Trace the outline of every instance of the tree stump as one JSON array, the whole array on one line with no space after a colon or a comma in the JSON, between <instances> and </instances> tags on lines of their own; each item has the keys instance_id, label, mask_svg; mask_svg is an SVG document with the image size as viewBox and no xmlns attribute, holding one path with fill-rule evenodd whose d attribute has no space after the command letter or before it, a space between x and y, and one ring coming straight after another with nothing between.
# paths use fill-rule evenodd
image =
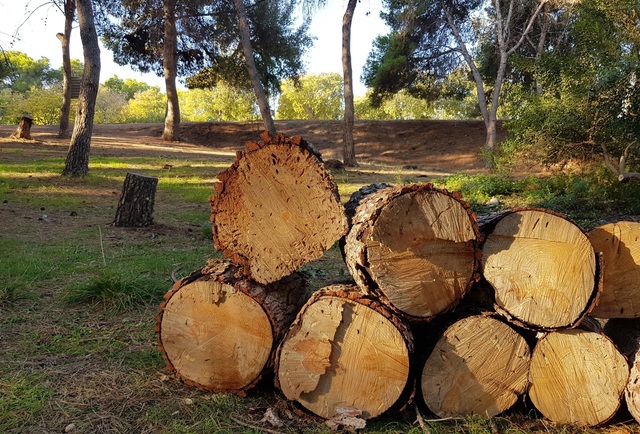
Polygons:
<instances>
[{"instance_id":1,"label":"tree stump","mask_svg":"<svg viewBox=\"0 0 640 434\"><path fill-rule=\"evenodd\" d=\"M482 248L482 274L495 291L496 310L520 325L538 330L554 330L576 325L593 308L602 287L597 257L587 236L581 228L561 215L543 209L519 209L501 213L488 220L480 220L481 229L487 236Z\"/></svg>"},{"instance_id":2,"label":"tree stump","mask_svg":"<svg viewBox=\"0 0 640 434\"><path fill-rule=\"evenodd\" d=\"M33 118L28 115L24 115L21 119L18 126L17 130L11 134L10 138L15 139L22 139L31 140L31 135L30 131L33 123Z\"/></svg>"},{"instance_id":3,"label":"tree stump","mask_svg":"<svg viewBox=\"0 0 640 434\"><path fill-rule=\"evenodd\" d=\"M588 234L594 249L602 253L604 265L603 269L603 290L599 301L592 314L600 318L633 318L640 317L640 223L636 222L622 222L607 224L594 229Z\"/></svg>"},{"instance_id":4,"label":"tree stump","mask_svg":"<svg viewBox=\"0 0 640 434\"><path fill-rule=\"evenodd\" d=\"M334 417L341 407L355 409L365 419L377 417L397 404L405 403L413 389L413 383L410 379L410 360L413 350L412 336L407 326L385 306L377 301L366 297L353 285L334 285L318 290L303 307L285 337L278 350L276 373L276 383L286 398L299 404L312 413L326 419Z\"/></svg>"},{"instance_id":5,"label":"tree stump","mask_svg":"<svg viewBox=\"0 0 640 434\"><path fill-rule=\"evenodd\" d=\"M169 370L175 373L176 378L188 385L212 392L227 392L243 395L272 369L275 348L305 300L305 284L297 273L267 287L243 279L242 274L237 267L227 262L211 260L204 268L177 282L165 297L165 302L161 305L156 330L159 335L159 344Z\"/></svg>"},{"instance_id":6,"label":"tree stump","mask_svg":"<svg viewBox=\"0 0 640 434\"><path fill-rule=\"evenodd\" d=\"M364 197L357 207L352 219L353 224L344 242L343 253L348 269L362 291L374 294L397 310L415 320L428 320L454 306L464 295L473 282L478 279L479 252L477 242L479 234L474 214L458 195L434 188L431 184L383 188Z\"/></svg>"},{"instance_id":7,"label":"tree stump","mask_svg":"<svg viewBox=\"0 0 640 434\"><path fill-rule=\"evenodd\" d=\"M260 283L267 284L288 275L303 265L318 258L347 232L347 222L339 196L337 186L316 151L300 137L288 138L282 135L271 137L265 134L263 142L248 142L246 152L239 152L232 166L218 175L219 182L215 184L216 192L210 199L212 207L211 221L215 246L228 258L245 269L245 274Z\"/></svg>"},{"instance_id":8,"label":"tree stump","mask_svg":"<svg viewBox=\"0 0 640 434\"><path fill-rule=\"evenodd\" d=\"M527 389L530 363L530 349L524 337L512 327L499 319L488 315L474 315L460 320L448 327L435 346L423 367L421 379L421 388L424 401L428 408L439 417L462 417L472 414L477 414L489 418L498 415L512 406Z\"/></svg>"},{"instance_id":9,"label":"tree stump","mask_svg":"<svg viewBox=\"0 0 640 434\"><path fill-rule=\"evenodd\" d=\"M537 342L533 352L531 362L529 395L535 407L547 418L555 422L588 426L596 426L609 420L617 411L621 403L621 399L629 378L629 368L625 358L610 339L602 333L577 329L569 329L551 332Z\"/></svg>"},{"instance_id":10,"label":"tree stump","mask_svg":"<svg viewBox=\"0 0 640 434\"><path fill-rule=\"evenodd\" d=\"M158 178L132 173L127 173L123 185L122 193L119 201L114 222L114 225L120 227L144 227L153 224L153 210L154 206L156 189L158 182Z\"/></svg>"}]
</instances>

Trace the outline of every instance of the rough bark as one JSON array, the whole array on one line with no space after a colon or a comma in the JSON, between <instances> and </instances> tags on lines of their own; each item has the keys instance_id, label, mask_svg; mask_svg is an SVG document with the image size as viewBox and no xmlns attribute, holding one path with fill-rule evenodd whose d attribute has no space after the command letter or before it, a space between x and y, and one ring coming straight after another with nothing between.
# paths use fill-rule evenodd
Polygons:
<instances>
[{"instance_id":1,"label":"rough bark","mask_svg":"<svg viewBox=\"0 0 640 434\"><path fill-rule=\"evenodd\" d=\"M477 247L478 231L474 215L467 204L457 195L435 188L429 184L384 188L365 197L357 208L352 221L352 226L343 244L343 253L348 269L362 291L374 294L394 308L415 320L429 320L441 313L454 307L462 298L473 282L478 279L479 251Z\"/></svg>"},{"instance_id":2,"label":"rough bark","mask_svg":"<svg viewBox=\"0 0 640 434\"><path fill-rule=\"evenodd\" d=\"M365 420L382 414L393 407L406 403L413 392L413 382L410 378L410 361L413 350L412 336L408 327L384 305L361 294L354 285L334 285L318 290L303 307L278 349L276 361L276 383L287 399L294 401L310 412L327 420L339 413L341 407L349 407L358 411Z\"/></svg>"},{"instance_id":3,"label":"rough bark","mask_svg":"<svg viewBox=\"0 0 640 434\"><path fill-rule=\"evenodd\" d=\"M93 12L91 0L77 0L76 5L84 57L84 69L80 94L78 101L75 123L70 145L65 162L65 167L62 174L72 176L82 176L88 174L91 137L93 126L96 100L99 87L100 69L100 52L97 34L93 18Z\"/></svg>"},{"instance_id":4,"label":"rough bark","mask_svg":"<svg viewBox=\"0 0 640 434\"><path fill-rule=\"evenodd\" d=\"M526 327L538 330L552 330L575 326L593 309L602 288L599 260L586 234L578 225L559 214L547 210L530 208L512 210L495 215L488 219L479 219L481 229L486 238L482 248L481 270L484 278L494 288L496 309L512 321Z\"/></svg>"},{"instance_id":5,"label":"rough bark","mask_svg":"<svg viewBox=\"0 0 640 434\"><path fill-rule=\"evenodd\" d=\"M316 151L300 137L288 138L282 135L270 137L265 133L261 142L248 142L246 152L239 152L233 165L218 175L219 182L215 184L216 192L210 199L212 206L211 220L215 245L225 256L244 268L246 275L261 283L273 282L291 273L303 265L318 258L347 232L347 222L335 182L324 166Z\"/></svg>"},{"instance_id":6,"label":"rough bark","mask_svg":"<svg viewBox=\"0 0 640 434\"><path fill-rule=\"evenodd\" d=\"M64 33L59 33L55 36L60 40L62 49L63 87L62 104L60 110L59 132L58 135L59 138L70 138L69 127L69 119L71 107L71 101L72 97L71 88L71 79L72 73L70 57L70 40L72 29L73 21L75 14L75 0L66 0L64 3L64 10L65 20Z\"/></svg>"},{"instance_id":7,"label":"rough bark","mask_svg":"<svg viewBox=\"0 0 640 434\"><path fill-rule=\"evenodd\" d=\"M181 381L188 385L212 392L227 392L243 395L257 384L265 375L273 373L275 349L305 300L306 289L303 279L298 275L294 275L266 287L244 279L239 268L226 261L211 260L208 264L188 277L177 282L165 296L165 300L160 307L156 330L159 336L159 344L168 368Z\"/></svg>"},{"instance_id":8,"label":"rough bark","mask_svg":"<svg viewBox=\"0 0 640 434\"><path fill-rule=\"evenodd\" d=\"M593 311L593 315L600 318L640 318L640 222L621 222L605 224L591 231L589 237L595 250L602 253L604 265L603 269L603 291L597 306Z\"/></svg>"},{"instance_id":9,"label":"rough bark","mask_svg":"<svg viewBox=\"0 0 640 434\"><path fill-rule=\"evenodd\" d=\"M525 338L515 329L495 316L483 315L473 315L456 322L446 329L426 361L422 370L421 383L422 396L427 407L439 417L462 417L472 414L476 414L489 418L497 415L510 408L527 389L531 352Z\"/></svg>"},{"instance_id":10,"label":"rough bark","mask_svg":"<svg viewBox=\"0 0 640 434\"><path fill-rule=\"evenodd\" d=\"M122 193L119 201L114 222L114 225L118 227L144 227L153 224L153 212L155 201L155 195L158 182L158 178L132 173L127 173L123 185Z\"/></svg>"},{"instance_id":11,"label":"rough bark","mask_svg":"<svg viewBox=\"0 0 640 434\"><path fill-rule=\"evenodd\" d=\"M24 115L21 119L15 132L11 134L10 138L15 139L22 139L31 140L31 127L33 123L33 118L28 115Z\"/></svg>"},{"instance_id":12,"label":"rough bark","mask_svg":"<svg viewBox=\"0 0 640 434\"><path fill-rule=\"evenodd\" d=\"M164 34L163 57L163 68L164 72L167 97L167 108L164 123L164 128L162 138L168 141L178 141L180 130L180 112L178 96L176 84L177 70L177 35L175 19L176 11L176 0L164 0L163 4L164 8Z\"/></svg>"},{"instance_id":13,"label":"rough bark","mask_svg":"<svg viewBox=\"0 0 640 434\"><path fill-rule=\"evenodd\" d=\"M344 87L344 98L345 106L344 110L343 151L343 162L345 166L353 167L357 165L355 152L354 125L355 114L353 88L353 78L351 58L351 31L353 16L358 0L349 0L343 17L342 32L342 56Z\"/></svg>"},{"instance_id":14,"label":"rough bark","mask_svg":"<svg viewBox=\"0 0 640 434\"><path fill-rule=\"evenodd\" d=\"M240 36L240 40L245 60L247 71L251 80L256 98L265 126L265 130L271 136L275 136L277 132L266 94L256 66L251 42L250 29L246 11L243 0L234 0L234 3L239 23Z\"/></svg>"},{"instance_id":15,"label":"rough bark","mask_svg":"<svg viewBox=\"0 0 640 434\"><path fill-rule=\"evenodd\" d=\"M577 329L570 329L551 332L538 341L533 352L531 362L529 395L535 407L547 418L557 423L572 424L584 426L596 426L608 421L617 411L620 406L623 392L628 382L629 370L626 359L607 336L602 333Z\"/></svg>"}]
</instances>

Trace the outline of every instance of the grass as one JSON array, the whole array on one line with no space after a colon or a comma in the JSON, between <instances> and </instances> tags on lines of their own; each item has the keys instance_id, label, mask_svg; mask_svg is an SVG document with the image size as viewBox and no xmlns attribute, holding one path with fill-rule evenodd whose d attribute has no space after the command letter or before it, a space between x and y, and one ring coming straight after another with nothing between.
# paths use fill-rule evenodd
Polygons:
<instances>
[{"instance_id":1,"label":"grass","mask_svg":"<svg viewBox=\"0 0 640 434\"><path fill-rule=\"evenodd\" d=\"M14 152L0 162L0 210L3 221L0 230L0 365L0 433L61 432L73 423L76 432L195 433L258 433L265 408L278 408L285 424L281 432L329 433L328 426L295 416L271 386L258 387L247 398L196 391L173 380L165 370L154 330L159 303L172 284L171 275L185 276L219 254L213 250L208 201L216 174L228 166L229 156L200 162L162 156L133 157L92 156L90 175L81 179L60 178L62 156L34 158ZM436 186L460 192L478 213L516 206L546 207L569 215L588 228L606 219L640 214L640 187L634 184L618 184L602 171L581 176L515 179L504 175L475 175L457 174L447 177L428 177L394 168L361 165L358 169L334 173L343 202L361 186L374 182L403 183L434 182ZM526 408L492 420L479 417L426 423L431 433L547 433L596 433L604 430L556 426L528 413ZM137 229L116 228L111 225L124 176L130 169L159 178L154 226ZM334 279L348 277L337 243L319 260L301 267L313 290ZM422 433L413 406L404 411L369 422L366 433ZM493 196L500 199L500 207L485 205ZM622 432L639 432L637 425L627 424Z\"/></svg>"}]
</instances>

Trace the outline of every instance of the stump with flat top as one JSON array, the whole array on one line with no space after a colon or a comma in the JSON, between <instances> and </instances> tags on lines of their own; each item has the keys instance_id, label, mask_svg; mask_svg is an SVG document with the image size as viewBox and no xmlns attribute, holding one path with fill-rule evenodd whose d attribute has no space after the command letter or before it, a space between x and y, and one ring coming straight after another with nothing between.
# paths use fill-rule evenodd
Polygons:
<instances>
[{"instance_id":1,"label":"stump with flat top","mask_svg":"<svg viewBox=\"0 0 640 434\"><path fill-rule=\"evenodd\" d=\"M604 265L603 274L603 291L597 306L593 311L593 315L600 318L635 318L640 317L640 223L621 221L600 226L592 230L588 235L595 250L602 252Z\"/></svg>"},{"instance_id":2,"label":"stump with flat top","mask_svg":"<svg viewBox=\"0 0 640 434\"><path fill-rule=\"evenodd\" d=\"M547 210L530 208L512 210L498 214L487 220L480 219L480 226L486 238L482 248L482 274L495 291L496 309L512 321L529 328L543 330L552 330L575 326L593 308L601 289L601 282L597 256L585 232L577 225L562 215Z\"/></svg>"},{"instance_id":3,"label":"stump with flat top","mask_svg":"<svg viewBox=\"0 0 640 434\"><path fill-rule=\"evenodd\" d=\"M277 384L286 398L299 404L310 412L323 418L330 419L338 413L340 408L356 409L364 420L379 416L397 404L403 403L413 391L413 383L410 377L410 361L413 350L412 336L408 327L384 305L375 300L366 297L353 285L333 285L317 291L303 307L284 339L278 350L276 373Z\"/></svg>"},{"instance_id":4,"label":"stump with flat top","mask_svg":"<svg viewBox=\"0 0 640 434\"><path fill-rule=\"evenodd\" d=\"M204 268L177 282L165 297L165 302L161 305L156 328L159 335L159 344L168 367L183 383L205 390L215 392L227 392L242 395L256 384L273 366L273 352L298 310L305 300L305 282L296 274L266 287L244 279L238 267L226 261L212 260Z\"/></svg>"},{"instance_id":5,"label":"stump with flat top","mask_svg":"<svg viewBox=\"0 0 640 434\"><path fill-rule=\"evenodd\" d=\"M551 332L538 341L533 351L531 362L529 395L535 407L547 418L557 423L572 424L584 426L594 426L602 424L614 416L620 406L623 393L629 379L629 368L625 358L610 339L602 333L577 329L568 329Z\"/></svg>"},{"instance_id":6,"label":"stump with flat top","mask_svg":"<svg viewBox=\"0 0 640 434\"><path fill-rule=\"evenodd\" d=\"M316 151L300 137L289 138L282 135L271 137L265 133L261 142L248 142L246 152L239 152L233 165L218 175L219 182L215 184L216 194L210 197L212 208L211 218L214 241L217 249L233 262L243 267L246 275L263 284L275 281L290 274L301 266L318 258L347 232L347 223L336 184Z\"/></svg>"},{"instance_id":7,"label":"stump with flat top","mask_svg":"<svg viewBox=\"0 0 640 434\"><path fill-rule=\"evenodd\" d=\"M472 283L478 279L479 250L477 246L478 230L474 214L460 196L434 187L430 184L400 187L381 186L362 198L353 213L352 226L343 244L343 253L348 269L363 292L375 294L403 314L417 320L429 320L456 305L462 298Z\"/></svg>"},{"instance_id":8,"label":"stump with flat top","mask_svg":"<svg viewBox=\"0 0 640 434\"><path fill-rule=\"evenodd\" d=\"M515 329L495 315L475 315L464 318L447 327L423 366L420 385L425 404L435 414L440 417L463 417L474 413L489 418L497 415L510 408L527 389L530 360L530 349L524 337Z\"/></svg>"},{"instance_id":9,"label":"stump with flat top","mask_svg":"<svg viewBox=\"0 0 640 434\"><path fill-rule=\"evenodd\" d=\"M155 195L158 182L158 178L132 173L127 173L123 185L122 193L119 201L114 222L114 225L120 227L144 227L153 224L153 212L155 201Z\"/></svg>"}]
</instances>

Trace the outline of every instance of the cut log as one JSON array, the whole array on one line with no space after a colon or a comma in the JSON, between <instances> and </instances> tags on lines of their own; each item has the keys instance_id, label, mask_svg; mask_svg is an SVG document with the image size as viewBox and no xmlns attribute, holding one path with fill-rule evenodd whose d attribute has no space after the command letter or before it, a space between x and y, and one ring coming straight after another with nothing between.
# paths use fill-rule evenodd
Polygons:
<instances>
[{"instance_id":1,"label":"cut log","mask_svg":"<svg viewBox=\"0 0 640 434\"><path fill-rule=\"evenodd\" d=\"M595 251L602 252L604 265L603 270L603 290L598 304L594 310L593 315L600 318L635 318L640 317L640 223L636 222L622 222L607 224L594 229L588 234Z\"/></svg>"},{"instance_id":2,"label":"cut log","mask_svg":"<svg viewBox=\"0 0 640 434\"><path fill-rule=\"evenodd\" d=\"M568 329L551 332L539 340L533 352L531 362L529 395L534 406L547 418L557 423L574 424L584 426L594 426L602 424L614 416L620 406L623 392L628 382L629 370L626 359L607 336L602 333L577 329Z\"/></svg>"},{"instance_id":3,"label":"cut log","mask_svg":"<svg viewBox=\"0 0 640 434\"><path fill-rule=\"evenodd\" d=\"M601 289L601 283L597 257L586 234L578 225L557 213L540 209L519 209L505 212L488 221L480 220L481 230L487 235L482 248L482 274L495 290L496 310L520 325L539 330L552 330L575 326L593 308Z\"/></svg>"},{"instance_id":4,"label":"cut log","mask_svg":"<svg viewBox=\"0 0 640 434\"><path fill-rule=\"evenodd\" d=\"M161 305L156 328L159 335L159 344L168 368L180 380L186 384L207 391L233 393L243 395L268 373L272 373L274 352L279 342L305 300L305 282L296 274L266 287L243 279L239 268L227 262L211 260L204 268L177 282L165 297L165 302Z\"/></svg>"},{"instance_id":5,"label":"cut log","mask_svg":"<svg viewBox=\"0 0 640 434\"><path fill-rule=\"evenodd\" d=\"M350 408L361 412L361 417L367 419L379 416L396 405L405 404L414 388L410 376L410 360L413 350L412 336L407 326L384 305L361 294L354 285L334 285L318 290L303 307L284 339L278 350L276 373L276 383L286 398L299 404L311 413L326 419L334 417L341 408Z\"/></svg>"},{"instance_id":6,"label":"cut log","mask_svg":"<svg viewBox=\"0 0 640 434\"><path fill-rule=\"evenodd\" d=\"M239 152L236 160L232 166L217 176L220 182L215 184L216 194L211 197L214 245L230 260L243 267L246 275L263 284L275 281L290 274L303 265L318 258L347 232L347 221L338 193L337 186L316 151L300 137L288 138L282 135L271 137L264 135L265 142L248 142L246 152Z\"/></svg>"},{"instance_id":7,"label":"cut log","mask_svg":"<svg viewBox=\"0 0 640 434\"><path fill-rule=\"evenodd\" d=\"M448 327L433 349L422 370L421 383L422 396L427 407L439 417L462 417L472 414L477 414L488 418L498 415L512 406L527 389L530 363L530 349L524 337L511 326L497 318L485 315L475 315L460 320Z\"/></svg>"},{"instance_id":8,"label":"cut log","mask_svg":"<svg viewBox=\"0 0 640 434\"><path fill-rule=\"evenodd\" d=\"M158 178L132 173L127 173L123 185L122 193L119 201L114 222L114 225L118 227L145 227L153 224L153 212L155 200L155 195L158 182Z\"/></svg>"},{"instance_id":9,"label":"cut log","mask_svg":"<svg viewBox=\"0 0 640 434\"><path fill-rule=\"evenodd\" d=\"M24 115L21 119L18 126L17 130L11 134L10 138L15 139L24 139L31 140L31 135L30 131L33 123L33 118L28 115Z\"/></svg>"},{"instance_id":10,"label":"cut log","mask_svg":"<svg viewBox=\"0 0 640 434\"><path fill-rule=\"evenodd\" d=\"M363 198L356 210L352 220L353 224L344 242L343 253L348 268L355 281L364 292L374 294L400 312L416 320L429 320L456 305L474 281L478 279L479 250L477 246L478 232L475 216L466 203L457 195L435 188L430 184L402 187L383 188Z\"/></svg>"}]
</instances>

